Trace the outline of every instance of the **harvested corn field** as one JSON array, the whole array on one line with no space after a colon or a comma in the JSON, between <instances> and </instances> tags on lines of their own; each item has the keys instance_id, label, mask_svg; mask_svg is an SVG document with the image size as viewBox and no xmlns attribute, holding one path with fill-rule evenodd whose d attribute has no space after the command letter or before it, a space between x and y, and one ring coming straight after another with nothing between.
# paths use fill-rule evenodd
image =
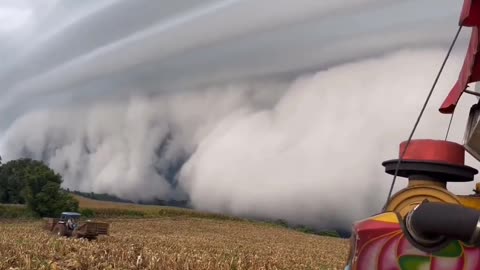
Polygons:
<instances>
[{"instance_id":1,"label":"harvested corn field","mask_svg":"<svg viewBox=\"0 0 480 270\"><path fill-rule=\"evenodd\" d=\"M207 219L184 217L173 218L145 219L121 219L111 220L111 231L109 237L101 237L95 241L61 238L52 235L41 229L42 223L38 221L32 222L18 221L0 222L0 269L200 269L341 269L348 253L348 240L306 234L271 225L239 221Z\"/></svg>"}]
</instances>

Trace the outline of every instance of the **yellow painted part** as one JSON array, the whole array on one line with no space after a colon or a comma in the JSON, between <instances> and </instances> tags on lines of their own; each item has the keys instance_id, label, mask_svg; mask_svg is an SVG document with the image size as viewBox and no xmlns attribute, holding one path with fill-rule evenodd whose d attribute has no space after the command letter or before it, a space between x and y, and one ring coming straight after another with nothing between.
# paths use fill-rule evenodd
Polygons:
<instances>
[{"instance_id":1,"label":"yellow painted part","mask_svg":"<svg viewBox=\"0 0 480 270\"><path fill-rule=\"evenodd\" d=\"M461 204L461 203L457 196L446 189L444 184L439 184L438 182L413 180L415 181L409 181L409 185L392 196L390 201L386 208L387 211L396 212L403 218L418 205L425 200L432 202L440 202L454 204Z\"/></svg>"},{"instance_id":2,"label":"yellow painted part","mask_svg":"<svg viewBox=\"0 0 480 270\"><path fill-rule=\"evenodd\" d=\"M396 214L392 212L387 212L380 214L371 218L371 220L386 222L393 223L397 223L398 225L399 221L398 218Z\"/></svg>"},{"instance_id":3,"label":"yellow painted part","mask_svg":"<svg viewBox=\"0 0 480 270\"><path fill-rule=\"evenodd\" d=\"M480 211L480 183L475 183L476 191L479 195L478 196L456 195L450 192L446 189L446 185L438 182L434 182L426 180L424 181L414 180L416 181L410 181L407 187L393 195L386 209L387 212L371 218L371 219L388 222L398 222L397 216L391 212L399 213L402 218L416 206L426 199L431 202L442 202L446 203L459 204L472 209Z\"/></svg>"},{"instance_id":4,"label":"yellow painted part","mask_svg":"<svg viewBox=\"0 0 480 270\"><path fill-rule=\"evenodd\" d=\"M467 196L463 196L459 195L458 198L462 205L469 208L476 210L480 210L480 197Z\"/></svg>"}]
</instances>

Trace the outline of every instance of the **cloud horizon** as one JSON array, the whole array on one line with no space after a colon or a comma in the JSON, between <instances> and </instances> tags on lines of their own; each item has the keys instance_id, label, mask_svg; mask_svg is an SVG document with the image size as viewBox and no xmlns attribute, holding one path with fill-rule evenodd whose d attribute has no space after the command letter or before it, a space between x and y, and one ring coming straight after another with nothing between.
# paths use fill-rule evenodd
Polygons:
<instances>
[{"instance_id":1,"label":"cloud horizon","mask_svg":"<svg viewBox=\"0 0 480 270\"><path fill-rule=\"evenodd\" d=\"M10 22L9 28L0 31L0 54L8 64L0 68L0 154L7 160L26 156L43 160L65 177L64 187L85 191L106 192L128 199L163 199L188 197L196 209L261 218L283 219L318 227L347 226L351 221L376 211L386 197L390 177L385 175L380 163L397 155L398 144L406 138L455 32L460 4L445 0L397 1L358 0L338 1L302 1L283 3L271 0L188 1L88 1L76 4L50 0L48 7L37 8L32 0L0 3L0 18ZM458 76L467 44L468 31L463 31L419 131L418 137L442 137L449 119L437 112L438 106ZM464 105L455 116L452 140L461 140L470 97L463 97ZM455 192L469 192L471 183L452 187ZM429 7L434 4L437 8L434 13Z\"/></svg>"}]
</instances>

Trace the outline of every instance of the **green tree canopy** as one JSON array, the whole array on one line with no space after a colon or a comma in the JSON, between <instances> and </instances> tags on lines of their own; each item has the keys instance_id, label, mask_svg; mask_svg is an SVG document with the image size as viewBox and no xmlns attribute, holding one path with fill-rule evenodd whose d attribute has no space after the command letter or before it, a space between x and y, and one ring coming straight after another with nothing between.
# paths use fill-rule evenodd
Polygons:
<instances>
[{"instance_id":1,"label":"green tree canopy","mask_svg":"<svg viewBox=\"0 0 480 270\"><path fill-rule=\"evenodd\" d=\"M26 204L29 209L40 216L57 216L63 211L78 211L78 202L67 193L63 192L60 187L62 182L62 177L47 166L43 162L30 159L21 159L8 162L0 166L0 203Z\"/></svg>"}]
</instances>

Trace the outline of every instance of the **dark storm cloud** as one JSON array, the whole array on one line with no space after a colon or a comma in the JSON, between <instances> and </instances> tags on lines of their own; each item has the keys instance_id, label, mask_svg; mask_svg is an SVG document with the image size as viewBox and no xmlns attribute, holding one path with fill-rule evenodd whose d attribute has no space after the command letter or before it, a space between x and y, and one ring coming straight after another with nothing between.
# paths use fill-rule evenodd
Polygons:
<instances>
[{"instance_id":1,"label":"dark storm cloud","mask_svg":"<svg viewBox=\"0 0 480 270\"><path fill-rule=\"evenodd\" d=\"M61 1L49 0L48 8L33 0L11 1L0 0L0 11L10 9L9 29L0 34L0 56L5 56L6 64L0 67L0 123L4 133L0 138L0 153L8 159L26 155L46 161L65 178L64 186L85 191L106 192L132 199L175 198L186 194L196 208L241 215L285 219L317 226L343 225L379 209L388 186L388 179L379 163L396 155L398 144L406 135L454 33L461 5L460 1L440 0L304 0L290 1L268 0L180 1L173 0ZM418 135L440 138L449 119L438 114L435 108L457 78L468 33L464 30ZM452 138L460 139L466 111L460 110L455 116ZM33 13L30 17L21 18L22 10ZM464 185L460 190L471 190Z\"/></svg>"},{"instance_id":2,"label":"dark storm cloud","mask_svg":"<svg viewBox=\"0 0 480 270\"><path fill-rule=\"evenodd\" d=\"M49 27L42 23L42 31L32 34L31 41L24 45L25 50L17 50L18 60L14 58L0 75L2 90L0 109L9 110L22 100L33 95L45 96L67 91L76 91L88 87L98 91L111 91L126 81L140 88L169 86L178 84L189 86L200 82L207 83L287 72L294 73L307 68L323 68L329 65L373 55L401 47L435 43L443 47L452 35L459 5L450 1L435 1L436 13L431 12L432 0L412 1L376 1L372 0L330 1L240 1L236 0L216 1L150 1L104 1L75 8L72 17L62 16L64 22L53 19L57 13L62 14L68 5L60 1L46 20L54 24ZM105 89L101 83L97 88L92 82L111 81L111 89Z\"/></svg>"}]
</instances>

